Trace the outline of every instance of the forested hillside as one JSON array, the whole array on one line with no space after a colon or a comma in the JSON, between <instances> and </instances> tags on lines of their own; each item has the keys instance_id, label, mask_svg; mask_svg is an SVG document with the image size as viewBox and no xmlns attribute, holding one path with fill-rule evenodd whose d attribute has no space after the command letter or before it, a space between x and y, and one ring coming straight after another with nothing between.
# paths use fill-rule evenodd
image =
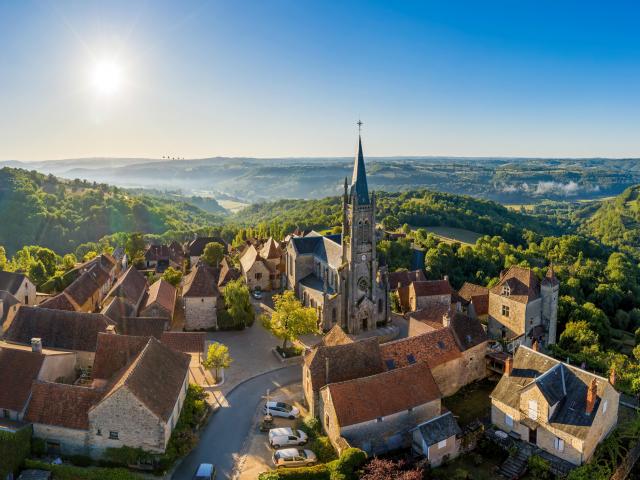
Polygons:
<instances>
[{"instance_id":1,"label":"forested hillside","mask_svg":"<svg viewBox=\"0 0 640 480\"><path fill-rule=\"evenodd\" d=\"M194 230L198 227L222 223L222 217L205 211L190 204L143 195L133 195L114 187L81 181L66 181L32 171L4 168L0 172L0 242L10 254L25 245L38 245L50 248L62 253L72 252L79 244L97 240L106 235L118 232L142 232L156 234Z\"/></svg>"}]
</instances>

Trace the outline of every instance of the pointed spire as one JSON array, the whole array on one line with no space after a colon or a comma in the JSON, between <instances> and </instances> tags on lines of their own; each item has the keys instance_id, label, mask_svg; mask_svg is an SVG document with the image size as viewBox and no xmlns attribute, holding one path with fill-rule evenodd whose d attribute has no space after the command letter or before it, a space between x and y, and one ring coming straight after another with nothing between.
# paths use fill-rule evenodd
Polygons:
<instances>
[{"instance_id":1,"label":"pointed spire","mask_svg":"<svg viewBox=\"0 0 640 480\"><path fill-rule=\"evenodd\" d=\"M370 201L368 192L368 188L362 147L361 136L359 135L358 149L354 164L351 193L356 195L358 204L363 205L367 205Z\"/></svg>"}]
</instances>

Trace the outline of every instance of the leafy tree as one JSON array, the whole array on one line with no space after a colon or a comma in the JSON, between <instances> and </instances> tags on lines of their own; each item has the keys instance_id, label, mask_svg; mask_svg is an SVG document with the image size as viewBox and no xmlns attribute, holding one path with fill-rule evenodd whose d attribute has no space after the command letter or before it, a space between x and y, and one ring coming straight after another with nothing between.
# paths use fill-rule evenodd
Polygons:
<instances>
[{"instance_id":1,"label":"leafy tree","mask_svg":"<svg viewBox=\"0 0 640 480\"><path fill-rule=\"evenodd\" d=\"M255 313L252 305L250 301L250 293L248 288L241 278L236 280L231 281L224 287L223 292L225 307L227 313L230 317L234 325L244 327L252 324L254 319Z\"/></svg>"},{"instance_id":2,"label":"leafy tree","mask_svg":"<svg viewBox=\"0 0 640 480\"><path fill-rule=\"evenodd\" d=\"M566 323L566 326L559 339L559 345L568 351L579 352L586 348L598 345L598 336L590 327L589 323L584 320Z\"/></svg>"},{"instance_id":3,"label":"leafy tree","mask_svg":"<svg viewBox=\"0 0 640 480\"><path fill-rule=\"evenodd\" d=\"M48 278L46 270L41 260L37 260L32 263L29 268L28 273L28 277L33 281L36 286L39 286L46 282Z\"/></svg>"},{"instance_id":4,"label":"leafy tree","mask_svg":"<svg viewBox=\"0 0 640 480\"><path fill-rule=\"evenodd\" d=\"M134 261L142 256L143 256L146 245L143 234L141 233L131 233L127 241L125 249L127 254L132 261Z\"/></svg>"},{"instance_id":5,"label":"leafy tree","mask_svg":"<svg viewBox=\"0 0 640 480\"><path fill-rule=\"evenodd\" d=\"M6 251L4 247L0 245L0 271L5 270L7 265L7 260Z\"/></svg>"},{"instance_id":6,"label":"leafy tree","mask_svg":"<svg viewBox=\"0 0 640 480\"><path fill-rule=\"evenodd\" d=\"M209 242L205 247L201 258L209 265L217 268L224 255L224 246L218 242Z\"/></svg>"},{"instance_id":7,"label":"leafy tree","mask_svg":"<svg viewBox=\"0 0 640 480\"><path fill-rule=\"evenodd\" d=\"M97 252L92 250L86 253L83 258L83 262L87 262L97 257L98 256Z\"/></svg>"},{"instance_id":8,"label":"leafy tree","mask_svg":"<svg viewBox=\"0 0 640 480\"><path fill-rule=\"evenodd\" d=\"M275 306L274 311L270 317L266 315L262 317L263 326L273 333L278 338L283 340L282 348L286 349L288 341L293 342L302 335L313 333L318 331L317 320L317 314L314 308L308 307L304 307L296 297L293 291L287 290L283 294L273 296Z\"/></svg>"},{"instance_id":9,"label":"leafy tree","mask_svg":"<svg viewBox=\"0 0 640 480\"><path fill-rule=\"evenodd\" d=\"M74 254L67 254L63 256L62 261L63 270L66 271L73 269L77 261L77 260Z\"/></svg>"},{"instance_id":10,"label":"leafy tree","mask_svg":"<svg viewBox=\"0 0 640 480\"><path fill-rule=\"evenodd\" d=\"M389 215L383 219L383 224L386 230L393 231L397 230L400 226L400 223L396 216Z\"/></svg>"},{"instance_id":11,"label":"leafy tree","mask_svg":"<svg viewBox=\"0 0 640 480\"><path fill-rule=\"evenodd\" d=\"M221 368L228 368L233 361L229 354L228 346L217 342L215 342L209 346L206 359L204 360L203 365L206 369L215 369L215 376L217 382L220 379L219 372Z\"/></svg>"},{"instance_id":12,"label":"leafy tree","mask_svg":"<svg viewBox=\"0 0 640 480\"><path fill-rule=\"evenodd\" d=\"M181 271L176 269L172 267L168 267L163 273L161 278L163 279L175 287L178 287L182 279L183 275Z\"/></svg>"}]
</instances>

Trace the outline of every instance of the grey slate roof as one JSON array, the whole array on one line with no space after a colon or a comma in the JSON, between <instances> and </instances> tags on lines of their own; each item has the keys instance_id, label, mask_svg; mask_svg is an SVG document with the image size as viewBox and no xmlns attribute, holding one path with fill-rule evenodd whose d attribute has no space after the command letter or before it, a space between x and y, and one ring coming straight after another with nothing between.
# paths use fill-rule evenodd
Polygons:
<instances>
[{"instance_id":1,"label":"grey slate roof","mask_svg":"<svg viewBox=\"0 0 640 480\"><path fill-rule=\"evenodd\" d=\"M361 205L366 205L370 203L365 167L362 149L361 137L359 135L358 147L358 151L355 159L352 179L351 192L351 196L357 198L357 203Z\"/></svg>"},{"instance_id":2,"label":"grey slate roof","mask_svg":"<svg viewBox=\"0 0 640 480\"><path fill-rule=\"evenodd\" d=\"M555 405L563 399L567 395L566 386L566 381L565 376L567 372L565 368L562 364L558 364L546 372L536 380L538 387L549 404L550 405Z\"/></svg>"},{"instance_id":3,"label":"grey slate roof","mask_svg":"<svg viewBox=\"0 0 640 480\"><path fill-rule=\"evenodd\" d=\"M299 255L310 254L324 262L328 263L332 268L338 268L342 262L342 255L341 234L335 235L321 236L295 237L291 239L295 249Z\"/></svg>"},{"instance_id":4,"label":"grey slate roof","mask_svg":"<svg viewBox=\"0 0 640 480\"><path fill-rule=\"evenodd\" d=\"M307 288L321 292L325 291L324 290L324 281L320 278L315 275L316 274L311 273L305 277L300 281L300 284ZM327 283L327 294L334 294L335 292L333 288Z\"/></svg>"},{"instance_id":5,"label":"grey slate roof","mask_svg":"<svg viewBox=\"0 0 640 480\"><path fill-rule=\"evenodd\" d=\"M419 426L418 428L427 446L431 446L436 444L462 432L452 413L451 412L447 412L426 422Z\"/></svg>"},{"instance_id":6,"label":"grey slate roof","mask_svg":"<svg viewBox=\"0 0 640 480\"><path fill-rule=\"evenodd\" d=\"M17 291L24 280L26 276L20 273L1 271L0 269L0 290L6 291L14 295Z\"/></svg>"}]
</instances>

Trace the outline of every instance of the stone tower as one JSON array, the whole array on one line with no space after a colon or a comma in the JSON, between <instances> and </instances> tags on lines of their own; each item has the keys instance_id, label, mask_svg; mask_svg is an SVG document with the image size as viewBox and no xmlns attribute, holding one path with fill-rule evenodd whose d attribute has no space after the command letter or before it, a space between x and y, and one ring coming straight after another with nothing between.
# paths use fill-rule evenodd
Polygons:
<instances>
[{"instance_id":1,"label":"stone tower","mask_svg":"<svg viewBox=\"0 0 640 480\"><path fill-rule=\"evenodd\" d=\"M359 135L358 147L354 163L352 182L349 188L345 177L343 202L342 237L343 271L343 319L349 333L356 334L366 330L375 329L377 325L387 322L389 317L387 274L385 269L379 269L376 252L375 225L375 194L369 195L361 139Z\"/></svg>"},{"instance_id":2,"label":"stone tower","mask_svg":"<svg viewBox=\"0 0 640 480\"><path fill-rule=\"evenodd\" d=\"M552 263L548 269L545 277L541 283L542 315L542 321L548 330L547 344L556 344L558 303L559 293L559 283L553 269Z\"/></svg>"}]
</instances>

